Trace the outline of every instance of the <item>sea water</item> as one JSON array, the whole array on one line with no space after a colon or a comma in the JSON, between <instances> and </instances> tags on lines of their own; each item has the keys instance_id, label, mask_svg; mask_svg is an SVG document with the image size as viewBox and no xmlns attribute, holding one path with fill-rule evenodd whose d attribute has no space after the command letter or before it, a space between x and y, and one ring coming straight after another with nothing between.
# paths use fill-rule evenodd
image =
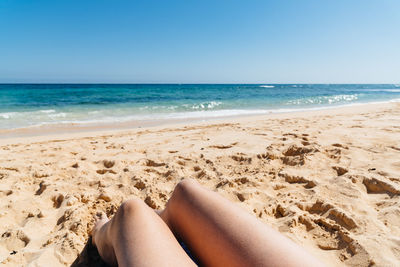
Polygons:
<instances>
[{"instance_id":1,"label":"sea water","mask_svg":"<svg viewBox=\"0 0 400 267\"><path fill-rule=\"evenodd\" d=\"M0 84L0 129L10 129L30 127L37 127L54 124L74 124L81 125L110 123L176 119L194 120L230 116L274 113L327 108L346 105L356 105L362 103L400 101L400 85L394 84Z\"/></svg>"}]
</instances>

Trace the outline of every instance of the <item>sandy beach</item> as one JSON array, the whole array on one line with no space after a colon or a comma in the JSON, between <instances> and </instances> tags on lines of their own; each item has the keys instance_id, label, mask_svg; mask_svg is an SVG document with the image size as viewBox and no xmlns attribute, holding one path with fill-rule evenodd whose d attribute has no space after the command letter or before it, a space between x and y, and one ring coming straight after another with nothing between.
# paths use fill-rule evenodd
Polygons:
<instances>
[{"instance_id":1,"label":"sandy beach","mask_svg":"<svg viewBox=\"0 0 400 267\"><path fill-rule=\"evenodd\" d=\"M206 187L221 194L301 245L330 266L399 266L400 260L400 103L374 104L326 110L234 118L197 123L185 123L128 130L86 132L18 138L0 138L0 263L6 266L99 266L100 258L88 243L89 235L96 211L104 211L111 217L122 201L136 197L142 199L153 209L162 209L176 184L185 177L194 178Z\"/></svg>"}]
</instances>

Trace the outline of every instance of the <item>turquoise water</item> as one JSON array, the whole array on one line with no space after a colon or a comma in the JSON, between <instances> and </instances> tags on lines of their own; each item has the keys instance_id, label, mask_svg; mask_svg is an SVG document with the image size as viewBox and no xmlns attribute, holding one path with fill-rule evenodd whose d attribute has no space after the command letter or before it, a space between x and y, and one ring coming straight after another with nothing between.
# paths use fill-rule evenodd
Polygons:
<instances>
[{"instance_id":1,"label":"turquoise water","mask_svg":"<svg viewBox=\"0 0 400 267\"><path fill-rule=\"evenodd\" d=\"M339 84L245 84L202 84L198 85L178 84L29 84L0 84L0 129L6 129L30 127L52 124L68 124L73 123L82 124L173 119L194 119L253 114L263 114L277 112L286 112L309 109L315 109L346 105L352 105L360 103L400 101L400 85L390 84L353 84L349 85Z\"/></svg>"}]
</instances>

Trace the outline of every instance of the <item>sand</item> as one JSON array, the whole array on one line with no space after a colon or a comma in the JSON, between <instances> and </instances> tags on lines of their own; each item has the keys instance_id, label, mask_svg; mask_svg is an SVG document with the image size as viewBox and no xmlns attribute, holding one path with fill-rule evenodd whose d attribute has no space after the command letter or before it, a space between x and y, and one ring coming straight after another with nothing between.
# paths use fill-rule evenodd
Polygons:
<instances>
[{"instance_id":1,"label":"sand","mask_svg":"<svg viewBox=\"0 0 400 267\"><path fill-rule=\"evenodd\" d=\"M100 260L95 250L87 243L95 212L102 209L111 217L122 201L135 197L141 198L152 208L163 208L175 185L184 177L191 177L236 203L265 223L270 225L301 245L330 266L400 266L400 103L387 104L369 105L331 110L270 115L181 124L120 131L71 134L0 140L0 263L7 266L99 266Z\"/></svg>"}]
</instances>

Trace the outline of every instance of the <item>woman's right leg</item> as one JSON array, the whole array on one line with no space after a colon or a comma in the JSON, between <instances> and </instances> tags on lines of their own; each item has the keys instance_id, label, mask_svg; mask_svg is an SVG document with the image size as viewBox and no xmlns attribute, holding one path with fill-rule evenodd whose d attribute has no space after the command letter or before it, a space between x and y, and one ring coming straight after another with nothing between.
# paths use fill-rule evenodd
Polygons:
<instances>
[{"instance_id":1,"label":"woman's right leg","mask_svg":"<svg viewBox=\"0 0 400 267\"><path fill-rule=\"evenodd\" d=\"M97 221L92 234L93 243L97 248L102 259L112 266L188 266L196 266L193 262L187 255L178 242L168 227L158 215L142 201L137 199L133 199L127 201L122 204L112 219L109 221L104 213Z\"/></svg>"},{"instance_id":2,"label":"woman's right leg","mask_svg":"<svg viewBox=\"0 0 400 267\"><path fill-rule=\"evenodd\" d=\"M216 193L202 187L195 180L183 180L176 187L165 209L160 215L178 238L183 240L202 265L209 266L323 266L323 264L310 255L302 248L278 232L269 227L226 199Z\"/></svg>"}]
</instances>

